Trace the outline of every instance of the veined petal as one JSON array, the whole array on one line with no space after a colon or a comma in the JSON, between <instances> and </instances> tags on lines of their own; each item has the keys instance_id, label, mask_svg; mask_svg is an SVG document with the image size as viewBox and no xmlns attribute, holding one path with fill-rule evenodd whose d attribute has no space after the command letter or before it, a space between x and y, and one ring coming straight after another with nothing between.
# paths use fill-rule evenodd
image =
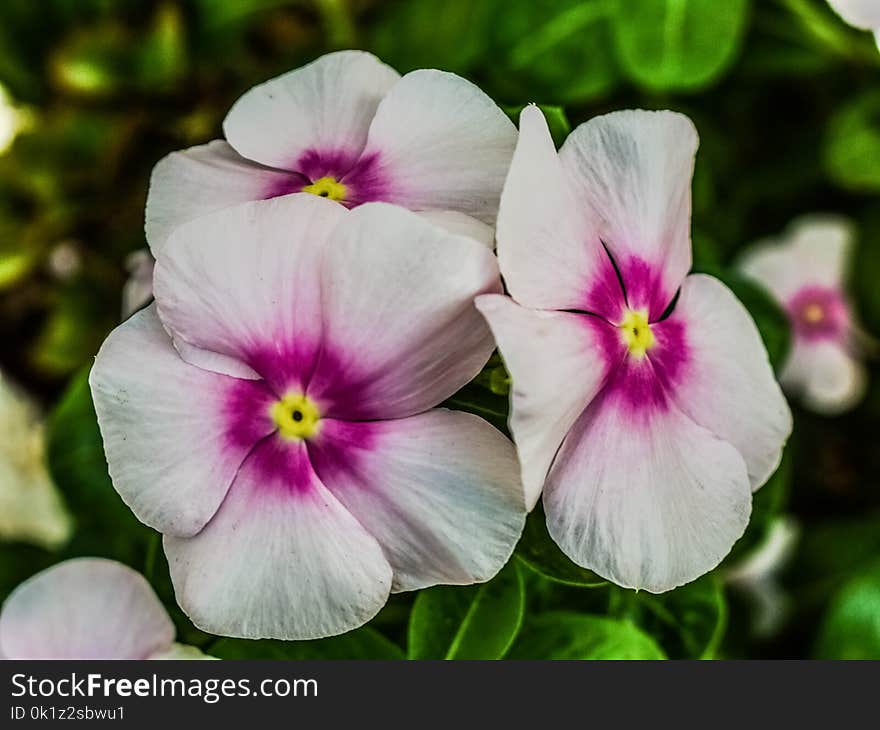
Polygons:
<instances>
[{"instance_id":1,"label":"veined petal","mask_svg":"<svg viewBox=\"0 0 880 730\"><path fill-rule=\"evenodd\" d=\"M291 173L260 165L242 157L226 142L218 140L185 150L171 153L158 162L152 172L146 206L146 236L154 257L160 253L173 230L183 224L206 214L235 204L272 197L275 191L290 187Z\"/></svg>"},{"instance_id":2,"label":"veined petal","mask_svg":"<svg viewBox=\"0 0 880 730\"><path fill-rule=\"evenodd\" d=\"M855 406L864 396L867 386L867 374L864 366L847 351L845 344L833 341L806 341L798 340L794 344L782 372L780 379L786 389L803 397L805 402L812 410L830 416L837 415Z\"/></svg>"},{"instance_id":3,"label":"veined petal","mask_svg":"<svg viewBox=\"0 0 880 730\"><path fill-rule=\"evenodd\" d=\"M600 347L594 335L590 320L586 316L559 312L532 311L519 306L510 298L498 295L485 295L478 298L476 304L488 321L512 380L510 428L517 446L527 506L531 510L538 500L551 464L565 436L601 387L608 365L598 351Z\"/></svg>"},{"instance_id":4,"label":"veined petal","mask_svg":"<svg viewBox=\"0 0 880 730\"><path fill-rule=\"evenodd\" d=\"M435 70L418 70L405 75L389 92L376 111L363 157L375 159L390 183L385 199L414 210L434 209L459 211L494 226L501 191L516 141L516 129L504 112L477 86L454 74Z\"/></svg>"},{"instance_id":5,"label":"veined petal","mask_svg":"<svg viewBox=\"0 0 880 730\"><path fill-rule=\"evenodd\" d=\"M752 488L757 489L769 478L780 462L783 447L792 429L791 412L774 376L766 351L756 326L745 308L726 286L711 276L695 274L685 279L678 302L670 318L651 326L660 338L668 327L684 323L687 371L673 391L673 398L681 409L697 423L731 444L741 453L747 465Z\"/></svg>"},{"instance_id":6,"label":"veined petal","mask_svg":"<svg viewBox=\"0 0 880 730\"><path fill-rule=\"evenodd\" d=\"M493 335L472 302L478 294L501 291L497 262L489 249L474 240L452 234L399 207L374 202L352 210L336 230L324 254L322 281L323 348L309 385L309 395L325 405L322 410L328 417L356 420L405 417L431 408L457 391L480 371L494 348Z\"/></svg>"},{"instance_id":7,"label":"veined petal","mask_svg":"<svg viewBox=\"0 0 880 730\"><path fill-rule=\"evenodd\" d=\"M822 286L838 290L843 283L853 243L853 226L843 218L826 215L804 217L794 222L780 238L761 241L752 246L741 261L740 268L747 275L767 288L784 305L805 285Z\"/></svg>"},{"instance_id":8,"label":"veined petal","mask_svg":"<svg viewBox=\"0 0 880 730\"><path fill-rule=\"evenodd\" d=\"M224 122L224 133L230 144L243 156L272 167L295 170L302 157L317 150L325 153L334 152L354 161L365 146L370 125L380 101L400 78L398 73L367 52L348 50L327 54L308 64L250 89L233 105Z\"/></svg>"},{"instance_id":9,"label":"veined petal","mask_svg":"<svg viewBox=\"0 0 880 730\"><path fill-rule=\"evenodd\" d=\"M320 261L323 249L337 225L350 214L335 202L306 194L298 194L226 208L177 228L157 262L153 284L159 315L187 360L201 349L227 357L214 360L213 366L224 372L232 372L228 358L237 359L265 378L279 391L288 386L288 378L307 379L320 335ZM202 367L212 367L212 359L201 353L191 361Z\"/></svg>"},{"instance_id":10,"label":"veined petal","mask_svg":"<svg viewBox=\"0 0 880 730\"><path fill-rule=\"evenodd\" d=\"M745 530L751 510L751 494L746 465L737 449L687 418L671 403L634 412L625 399L607 399L600 395L581 417L564 442L549 475L543 497L549 533L571 560L622 586L661 593L691 581L715 567Z\"/></svg>"},{"instance_id":11,"label":"veined petal","mask_svg":"<svg viewBox=\"0 0 880 730\"><path fill-rule=\"evenodd\" d=\"M236 379L199 369L184 362L177 354L151 305L115 329L105 341L96 359L89 379L110 472L116 490L140 520L163 533L189 535L199 531L216 512L242 461L256 442L275 428L267 413L274 396L261 383Z\"/></svg>"},{"instance_id":12,"label":"veined petal","mask_svg":"<svg viewBox=\"0 0 880 730\"><path fill-rule=\"evenodd\" d=\"M482 419L466 413L437 409L410 418L375 422L328 421L309 448L316 471L325 485L378 541L394 571L393 591L414 590L436 584L468 584L490 580L508 560L524 526L525 510L515 451L509 440Z\"/></svg>"},{"instance_id":13,"label":"veined petal","mask_svg":"<svg viewBox=\"0 0 880 730\"><path fill-rule=\"evenodd\" d=\"M346 632L367 622L387 602L393 573L377 542L325 487L313 471L304 445L271 438L261 443L246 460L217 515L196 537L183 539L165 536L164 544L178 603L197 626L214 634L245 638L312 639Z\"/></svg>"},{"instance_id":14,"label":"veined petal","mask_svg":"<svg viewBox=\"0 0 880 730\"><path fill-rule=\"evenodd\" d=\"M171 646L175 635L174 625L150 586L142 576L121 563L100 558L78 558L58 564L34 576L16 588L4 603L0 620L0 654L13 659L144 659Z\"/></svg>"},{"instance_id":15,"label":"veined petal","mask_svg":"<svg viewBox=\"0 0 880 730\"><path fill-rule=\"evenodd\" d=\"M475 218L455 211L427 210L418 212L419 216L435 225L443 228L453 234L469 237L485 245L490 250L494 249L495 232L493 227Z\"/></svg>"},{"instance_id":16,"label":"veined petal","mask_svg":"<svg viewBox=\"0 0 880 730\"><path fill-rule=\"evenodd\" d=\"M626 110L596 117L576 128L568 137L560 150L559 157L580 204L587 207L600 236L614 256L627 290L627 301L631 309L648 309L652 322L663 313L691 266L690 224L691 206L691 180L699 137L691 121L684 115L667 111Z\"/></svg>"},{"instance_id":17,"label":"veined petal","mask_svg":"<svg viewBox=\"0 0 880 730\"><path fill-rule=\"evenodd\" d=\"M520 114L520 130L516 148L501 198L497 225L498 255L501 269L511 295L524 306L547 309L576 309L598 311L605 315L615 315L624 300L616 276L598 238L598 230L587 216L588 207L576 198L574 186L567 179L542 112L537 106L527 106Z\"/></svg>"}]
</instances>

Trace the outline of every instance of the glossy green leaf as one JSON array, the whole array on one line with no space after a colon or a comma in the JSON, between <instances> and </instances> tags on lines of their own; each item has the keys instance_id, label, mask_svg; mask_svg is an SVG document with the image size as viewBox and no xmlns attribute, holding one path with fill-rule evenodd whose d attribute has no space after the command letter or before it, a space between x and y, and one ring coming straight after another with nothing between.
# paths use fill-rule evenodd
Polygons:
<instances>
[{"instance_id":1,"label":"glossy green leaf","mask_svg":"<svg viewBox=\"0 0 880 730\"><path fill-rule=\"evenodd\" d=\"M342 635L309 641L252 640L223 638L210 645L204 650L211 655L223 659L271 659L294 660L396 660L404 658L403 651L383 635L369 627L363 627Z\"/></svg>"},{"instance_id":2,"label":"glossy green leaf","mask_svg":"<svg viewBox=\"0 0 880 730\"><path fill-rule=\"evenodd\" d=\"M578 587L596 587L606 584L605 580L591 571L581 567L572 562L560 549L549 534L546 524L546 518L540 502L528 517L522 537L516 549L516 555L525 566L544 577L555 582Z\"/></svg>"},{"instance_id":3,"label":"glossy green leaf","mask_svg":"<svg viewBox=\"0 0 880 730\"><path fill-rule=\"evenodd\" d=\"M833 599L822 624L815 651L816 659L880 660L880 561L846 583Z\"/></svg>"},{"instance_id":4,"label":"glossy green leaf","mask_svg":"<svg viewBox=\"0 0 880 730\"><path fill-rule=\"evenodd\" d=\"M509 649L521 626L525 604L524 582L515 561L511 561L492 581L474 586L438 586L419 592L412 610L408 631L408 658L413 659L502 659Z\"/></svg>"},{"instance_id":5,"label":"glossy green leaf","mask_svg":"<svg viewBox=\"0 0 880 730\"><path fill-rule=\"evenodd\" d=\"M746 0L618 0L612 23L621 65L626 74L638 84L652 90L698 90L716 81L736 59L745 33L749 7Z\"/></svg>"},{"instance_id":6,"label":"glossy green leaf","mask_svg":"<svg viewBox=\"0 0 880 730\"><path fill-rule=\"evenodd\" d=\"M871 90L846 103L831 119L826 134L823 159L827 173L832 180L841 187L857 191L874 192L880 191L880 91Z\"/></svg>"},{"instance_id":7,"label":"glossy green leaf","mask_svg":"<svg viewBox=\"0 0 880 730\"><path fill-rule=\"evenodd\" d=\"M579 613L558 611L546 613L535 618L528 623L511 651L510 659L589 660L657 660L666 658L662 649L651 637L629 621Z\"/></svg>"}]
</instances>

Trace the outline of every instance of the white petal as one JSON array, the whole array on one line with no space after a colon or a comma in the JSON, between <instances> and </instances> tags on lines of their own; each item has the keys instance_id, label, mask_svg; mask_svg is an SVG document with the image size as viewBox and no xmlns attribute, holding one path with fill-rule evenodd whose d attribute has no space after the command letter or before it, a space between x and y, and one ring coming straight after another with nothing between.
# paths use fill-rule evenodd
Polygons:
<instances>
[{"instance_id":1,"label":"white petal","mask_svg":"<svg viewBox=\"0 0 880 730\"><path fill-rule=\"evenodd\" d=\"M379 543L394 570L394 591L414 590L439 583L460 585L488 581L505 565L523 529L525 510L515 451L509 440L482 419L466 413L437 409L409 418L377 422L328 422L309 449L321 480Z\"/></svg>"},{"instance_id":2,"label":"white petal","mask_svg":"<svg viewBox=\"0 0 880 730\"><path fill-rule=\"evenodd\" d=\"M584 316L559 312L543 312L524 309L509 298L497 295L487 295L477 298L477 307L487 319L512 379L510 428L517 446L528 508L532 510L540 495L550 466L565 436L601 387L605 371L605 364L596 354L597 343L592 335L589 319Z\"/></svg>"},{"instance_id":3,"label":"white petal","mask_svg":"<svg viewBox=\"0 0 880 730\"><path fill-rule=\"evenodd\" d=\"M245 419L252 432L249 438L229 432L236 425L227 409L234 408L234 397L238 389L261 387L256 384L205 371L182 361L150 305L115 329L103 344L89 378L112 481L119 494L141 521L164 533L187 535L197 532L216 512L240 464L255 442L275 427L267 417L261 427L258 412L253 420Z\"/></svg>"},{"instance_id":4,"label":"white petal","mask_svg":"<svg viewBox=\"0 0 880 730\"><path fill-rule=\"evenodd\" d=\"M304 153L313 150L346 152L356 159L366 142L369 127L380 101L400 78L398 74L369 53L349 50L327 54L307 65L252 88L235 103L224 121L224 130L227 140L241 155L264 164L285 169L296 169L295 164Z\"/></svg>"},{"instance_id":5,"label":"white petal","mask_svg":"<svg viewBox=\"0 0 880 730\"><path fill-rule=\"evenodd\" d=\"M574 188L567 180L542 112L535 106L527 106L520 114L520 134L502 195L497 225L498 255L502 272L511 295L523 305L536 308L563 309L599 308L588 294L608 259L598 239L596 227L587 218L587 204L576 198Z\"/></svg>"},{"instance_id":6,"label":"white petal","mask_svg":"<svg viewBox=\"0 0 880 730\"><path fill-rule=\"evenodd\" d=\"M660 593L692 581L717 566L744 531L750 515L751 497L746 465L736 449L693 422L670 403L667 410L630 413L599 396L579 420L566 439L551 470L544 493L544 503L550 535L573 561L624 587Z\"/></svg>"},{"instance_id":7,"label":"white petal","mask_svg":"<svg viewBox=\"0 0 880 730\"><path fill-rule=\"evenodd\" d=\"M346 632L367 622L387 602L393 573L378 544L322 484L310 466L304 444L292 444L273 437L259 445L246 461L218 513L200 534L186 540L166 536L164 543L177 600L198 628L219 635L247 638L312 639Z\"/></svg>"},{"instance_id":8,"label":"white petal","mask_svg":"<svg viewBox=\"0 0 880 730\"><path fill-rule=\"evenodd\" d=\"M489 249L469 238L452 235L401 208L379 202L356 207L336 230L325 251L322 280L323 352L309 384L309 394L326 403L326 415L351 420L400 417L422 412L448 398L478 373L494 349L493 335L472 302L478 294L501 291L497 262Z\"/></svg>"},{"instance_id":9,"label":"white petal","mask_svg":"<svg viewBox=\"0 0 880 730\"><path fill-rule=\"evenodd\" d=\"M121 563L97 558L79 558L60 563L38 574L16 588L6 601L0 616L0 646L5 657L23 659L144 659L169 647L174 639L174 626L152 589L142 576Z\"/></svg>"},{"instance_id":10,"label":"white petal","mask_svg":"<svg viewBox=\"0 0 880 730\"><path fill-rule=\"evenodd\" d=\"M810 342L799 340L794 343L782 372L780 380L785 388L795 394L802 396L805 404L812 410L825 415L834 416L852 408L860 402L867 390L867 374L864 366L851 355L842 344L831 341Z\"/></svg>"},{"instance_id":11,"label":"white petal","mask_svg":"<svg viewBox=\"0 0 880 730\"><path fill-rule=\"evenodd\" d=\"M680 408L694 421L737 448L745 460L753 489L760 488L780 463L783 448L792 428L791 411L777 383L759 332L747 310L724 284L711 276L696 274L686 277L680 297L670 318L653 326L659 335L665 328L684 322L687 345L688 370L672 395Z\"/></svg>"},{"instance_id":12,"label":"white petal","mask_svg":"<svg viewBox=\"0 0 880 730\"><path fill-rule=\"evenodd\" d=\"M872 30L880 28L880 4L875 0L828 0L831 6L848 24L861 29Z\"/></svg>"},{"instance_id":13,"label":"white petal","mask_svg":"<svg viewBox=\"0 0 880 730\"><path fill-rule=\"evenodd\" d=\"M370 130L364 158L376 155L383 172L391 181L390 201L414 210L436 209L460 211L494 226L501 191L516 141L516 129L504 112L475 85L453 74L435 70L418 70L407 74L391 90L379 106Z\"/></svg>"},{"instance_id":14,"label":"white petal","mask_svg":"<svg viewBox=\"0 0 880 730\"><path fill-rule=\"evenodd\" d=\"M170 234L179 226L213 211L244 202L268 198L288 186L291 177L289 173L257 164L240 156L230 145L223 141L213 141L207 144L169 154L157 163L152 172L146 206L146 237L153 254L157 255L164 247Z\"/></svg>"},{"instance_id":15,"label":"white petal","mask_svg":"<svg viewBox=\"0 0 880 730\"><path fill-rule=\"evenodd\" d=\"M187 345L227 357L215 359L213 365L223 372L231 372L229 357L259 371L254 363L268 351L306 341L314 348L320 340L320 259L324 247L339 222L350 215L343 206L315 195L297 194L227 208L178 227L157 262L153 283L159 315L184 356L190 359L197 350L187 349ZM211 358L201 354L191 360L202 367L212 367ZM308 369L309 362L299 364Z\"/></svg>"},{"instance_id":16,"label":"white petal","mask_svg":"<svg viewBox=\"0 0 880 730\"><path fill-rule=\"evenodd\" d=\"M691 207L691 181L699 136L691 121L684 115L667 111L627 110L599 116L579 126L568 136L558 155L581 204L590 208L602 239L612 252L623 273L631 308L650 307L652 320L660 316L691 267L690 223ZM632 259L641 259L660 272L660 281L646 286L627 280L627 269Z\"/></svg>"},{"instance_id":17,"label":"white petal","mask_svg":"<svg viewBox=\"0 0 880 730\"><path fill-rule=\"evenodd\" d=\"M418 212L419 216L439 226L456 235L467 236L481 243L491 250L494 249L494 243L495 233L494 228L473 217L454 211L429 210Z\"/></svg>"}]
</instances>

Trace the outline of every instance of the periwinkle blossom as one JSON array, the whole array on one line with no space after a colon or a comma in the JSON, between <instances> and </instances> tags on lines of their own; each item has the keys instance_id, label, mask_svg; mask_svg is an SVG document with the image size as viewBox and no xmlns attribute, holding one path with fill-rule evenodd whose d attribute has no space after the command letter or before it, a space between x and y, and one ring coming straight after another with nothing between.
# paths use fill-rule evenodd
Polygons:
<instances>
[{"instance_id":1,"label":"periwinkle blossom","mask_svg":"<svg viewBox=\"0 0 880 730\"><path fill-rule=\"evenodd\" d=\"M178 602L198 627L216 634L253 638L306 639L342 633L366 622L385 604L389 594L437 584L468 584L491 579L508 559L525 523L524 499L513 445L488 423L471 414L435 408L477 374L495 348L491 333L472 302L477 294L501 291L497 261L489 249L468 237L455 235L397 206L374 202L352 210L316 196L292 195L225 209L177 228L158 256L154 278L155 302L113 331L98 355L90 379L110 472L117 491L140 519L162 533Z\"/></svg>"},{"instance_id":2,"label":"periwinkle blossom","mask_svg":"<svg viewBox=\"0 0 880 730\"><path fill-rule=\"evenodd\" d=\"M14 659L209 659L196 648L175 643L175 628L167 612L146 580L139 573L118 562L100 558L76 558L55 565L35 575L17 587L4 602L0 616L0 657Z\"/></svg>"},{"instance_id":3,"label":"periwinkle blossom","mask_svg":"<svg viewBox=\"0 0 880 730\"><path fill-rule=\"evenodd\" d=\"M457 233L466 233L491 246L500 193L516 139L516 128L499 107L475 85L453 74L436 70L417 70L402 76L366 51L342 51L328 54L307 65L252 88L235 103L223 124L226 141L215 141L166 156L153 171L147 203L146 235L154 255L177 225L223 207L302 191L335 200L351 208L370 201L388 201L419 212Z\"/></svg>"},{"instance_id":4,"label":"periwinkle blossom","mask_svg":"<svg viewBox=\"0 0 880 730\"><path fill-rule=\"evenodd\" d=\"M801 397L808 407L823 414L835 415L856 405L864 395L867 381L865 370L859 359L860 342L851 302L845 291L845 281L853 237L851 225L843 219L831 216L812 216L795 221L781 239L758 242L742 259L741 268L745 274L765 287L784 309L791 324L792 344L780 375L780 381L786 390Z\"/></svg>"},{"instance_id":5,"label":"periwinkle blossom","mask_svg":"<svg viewBox=\"0 0 880 730\"><path fill-rule=\"evenodd\" d=\"M501 200L497 231L499 264L512 298L492 294L478 298L477 306L487 317L512 378L511 429L518 449L529 507L542 495L550 535L573 561L622 586L662 592L692 580L716 566L747 527L753 490L759 488L777 467L792 421L753 319L725 285L710 276L690 274L690 186L698 135L688 117L670 112L623 111L598 117L574 129L557 154L541 111L532 105L521 113L519 140Z\"/></svg>"},{"instance_id":6,"label":"periwinkle blossom","mask_svg":"<svg viewBox=\"0 0 880 730\"><path fill-rule=\"evenodd\" d=\"M48 548L57 548L69 538L71 531L71 520L46 465L46 429L37 404L21 389L0 372L0 455L0 540L29 542Z\"/></svg>"}]
</instances>

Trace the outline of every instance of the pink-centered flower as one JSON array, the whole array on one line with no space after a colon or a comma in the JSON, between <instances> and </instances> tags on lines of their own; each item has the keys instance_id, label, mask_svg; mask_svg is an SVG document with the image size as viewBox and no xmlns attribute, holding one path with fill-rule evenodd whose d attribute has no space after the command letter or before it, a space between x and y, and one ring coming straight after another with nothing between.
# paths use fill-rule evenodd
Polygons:
<instances>
[{"instance_id":1,"label":"pink-centered flower","mask_svg":"<svg viewBox=\"0 0 880 730\"><path fill-rule=\"evenodd\" d=\"M251 89L236 102L223 123L225 139L171 154L158 163L151 178L146 214L146 238L155 255L162 247L173 229L182 223L230 205L304 191L353 207L371 201L386 201L420 212L453 230L491 244L499 197L516 139L516 128L499 107L475 85L453 74L434 70L417 70L403 76L363 51L341 51L324 56L309 64Z\"/></svg>"},{"instance_id":2,"label":"pink-centered flower","mask_svg":"<svg viewBox=\"0 0 880 730\"><path fill-rule=\"evenodd\" d=\"M572 560L621 585L660 593L692 580L716 566L745 529L750 513L751 495L775 470L791 426L790 412L776 382L756 326L742 305L724 285L710 276L690 275L690 185L698 135L687 117L669 112L624 111L596 118L573 130L557 155L540 109L531 106L522 111L519 140L501 200L497 231L500 266L512 298L492 294L478 298L478 307L487 317L512 378L511 428L517 445L529 507L542 494L550 534Z\"/></svg>"},{"instance_id":3,"label":"pink-centered flower","mask_svg":"<svg viewBox=\"0 0 880 730\"><path fill-rule=\"evenodd\" d=\"M196 648L174 643L175 631L173 623L151 587L141 575L125 565L111 560L95 558L77 558L55 565L32 577L16 588L6 600L0 613L0 657L11 659L159 659L208 658Z\"/></svg>"},{"instance_id":4,"label":"pink-centered flower","mask_svg":"<svg viewBox=\"0 0 880 730\"><path fill-rule=\"evenodd\" d=\"M859 344L852 306L844 288L853 237L851 226L843 219L828 216L805 218L795 222L781 239L760 242L747 252L740 266L744 273L765 287L784 309L791 323L792 343L779 379L786 390L801 397L806 405L822 414L834 415L855 406L864 395L867 381L865 370L859 359Z\"/></svg>"},{"instance_id":5,"label":"pink-centered flower","mask_svg":"<svg viewBox=\"0 0 880 730\"><path fill-rule=\"evenodd\" d=\"M435 408L478 373L494 350L492 335L473 303L475 295L502 290L496 261L491 251L468 237L454 235L397 206L375 203L352 210L315 196L293 195L226 209L177 228L157 259L154 282L156 302L117 328L102 346L90 379L110 471L116 489L140 519L161 532L178 601L197 626L218 635L304 639L341 633L366 622L385 604L390 591L406 591L439 583L466 584L490 579L506 563L525 523L524 501L513 444L489 424L470 414Z\"/></svg>"}]
</instances>

